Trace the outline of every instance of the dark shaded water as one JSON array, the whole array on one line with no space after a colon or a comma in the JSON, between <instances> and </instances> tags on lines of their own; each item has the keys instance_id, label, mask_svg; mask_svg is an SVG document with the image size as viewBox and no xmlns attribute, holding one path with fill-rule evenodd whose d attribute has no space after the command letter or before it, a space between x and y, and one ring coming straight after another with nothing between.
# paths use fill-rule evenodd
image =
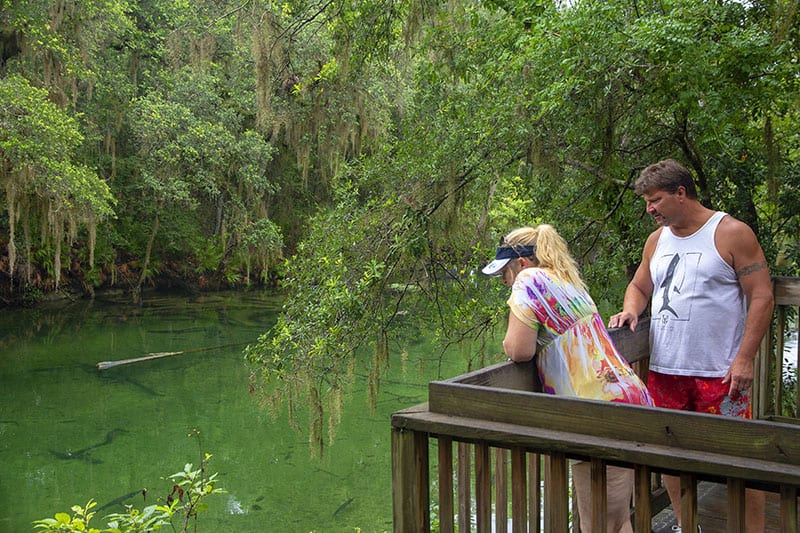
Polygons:
<instances>
[{"instance_id":1,"label":"dark shaded water","mask_svg":"<svg viewBox=\"0 0 800 533\"><path fill-rule=\"evenodd\" d=\"M374 413L369 409L366 394L367 360L358 365L356 387L346 403L336 442L326 448L322 461L310 460L306 433L291 430L283 412L276 419L260 407L249 389L249 375L241 351L274 323L282 300L269 293L219 293L197 297L160 297L146 299L142 308L131 307L126 300L42 305L36 308L2 312L0 324L0 532L33 531L32 520L52 516L94 498L101 506L147 487L147 503L137 494L125 501L140 508L166 496L172 484L162 478L183 469L185 463L199 464L199 440L188 435L195 429L200 432L203 451L213 454L208 471L220 473L220 486L229 492L208 498L209 511L201 515L199 532L234 532L387 531L391 529L390 413L427 399L427 382L438 377L438 364L428 343L408 343L408 358L401 363L395 352ZM98 362L140 357L149 353L190 350L212 346L226 346L102 370L95 368ZM120 502L100 510L91 525L106 527L105 514L124 510ZM463 363L444 370L445 378L463 372Z\"/></svg>"}]
</instances>

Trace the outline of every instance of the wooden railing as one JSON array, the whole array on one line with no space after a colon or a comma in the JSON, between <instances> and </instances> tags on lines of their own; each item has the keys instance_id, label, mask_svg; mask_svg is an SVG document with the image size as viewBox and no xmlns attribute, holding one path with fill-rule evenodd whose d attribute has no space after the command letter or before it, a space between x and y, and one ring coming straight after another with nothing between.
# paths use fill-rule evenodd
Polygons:
<instances>
[{"instance_id":1,"label":"wooden railing","mask_svg":"<svg viewBox=\"0 0 800 533\"><path fill-rule=\"evenodd\" d=\"M452 379L429 384L429 402L395 413L392 418L392 455L395 532L430 532L432 520L441 533L456 531L502 532L510 529L515 532L566 532L580 521L570 504L569 460L592 461L593 531L606 531L605 467L611 464L635 469L634 526L636 532L651 532L651 518L660 505L654 493L656 473L679 474L684 491L682 521L686 531L694 530L698 519L697 482L708 480L727 484L728 532L745 532L744 488L757 488L780 493L780 531L797 532L800 479L800 425L788 423L773 411L769 420L747 420L670 410L557 397L536 392L539 388L533 364L502 363ZM768 414L782 392L769 395L782 383L771 364L783 360L782 354L766 357L783 346L782 342L764 342L759 368L758 413ZM611 330L616 347L637 367L648 358L648 321L642 321L637 331ZM798 306L798 280L776 280L777 321L770 338L783 339L786 324L780 320L782 306Z\"/></svg>"},{"instance_id":2,"label":"wooden railing","mask_svg":"<svg viewBox=\"0 0 800 533\"><path fill-rule=\"evenodd\" d=\"M794 422L800 414L800 396L795 385L792 391L786 389L784 381L784 359L789 359L795 371L793 378L797 382L796 368L800 368L800 342L795 342L793 351L787 350L785 344L790 333L796 334L800 325L800 278L774 277L773 282L773 290L775 298L775 315L769 334L763 339L757 370L754 394L754 412L758 418L788 422ZM790 392L793 398L788 397Z\"/></svg>"}]
</instances>

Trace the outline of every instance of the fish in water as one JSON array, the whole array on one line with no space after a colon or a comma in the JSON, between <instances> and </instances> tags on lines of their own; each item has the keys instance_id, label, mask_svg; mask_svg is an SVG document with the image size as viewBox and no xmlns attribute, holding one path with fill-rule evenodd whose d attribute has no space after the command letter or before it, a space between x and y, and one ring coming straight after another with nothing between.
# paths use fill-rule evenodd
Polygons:
<instances>
[{"instance_id":1,"label":"fish in water","mask_svg":"<svg viewBox=\"0 0 800 533\"><path fill-rule=\"evenodd\" d=\"M119 428L115 428L107 433L105 439L98 443L86 447L76 451L67 450L66 452L58 452L50 449L50 453L57 458L63 460L81 460L91 464L100 464L104 461L95 458L90 455L92 451L102 446L110 445L118 434L127 434L129 431Z\"/></svg>"},{"instance_id":2,"label":"fish in water","mask_svg":"<svg viewBox=\"0 0 800 533\"><path fill-rule=\"evenodd\" d=\"M54 450L50 450L51 455L61 460L80 460L90 464L103 464L102 460L93 457L89 455L88 450L84 449L76 452L67 451L62 453Z\"/></svg>"},{"instance_id":3,"label":"fish in water","mask_svg":"<svg viewBox=\"0 0 800 533\"><path fill-rule=\"evenodd\" d=\"M103 378L108 380L113 383L124 384L130 385L142 391L150 396L164 396L164 394L157 391L128 376L118 375L111 376L110 374L102 374Z\"/></svg>"},{"instance_id":4,"label":"fish in water","mask_svg":"<svg viewBox=\"0 0 800 533\"><path fill-rule=\"evenodd\" d=\"M106 503L95 510L95 513L111 507L116 506L123 504L132 498L140 494L141 494L144 499L146 499L147 489L143 487L143 489L130 492L112 500Z\"/></svg>"},{"instance_id":5,"label":"fish in water","mask_svg":"<svg viewBox=\"0 0 800 533\"><path fill-rule=\"evenodd\" d=\"M677 319L678 315L675 310L669 306L670 300L669 295L671 287L676 292L680 293L679 289L673 286L674 277L677 266L680 261L680 255L676 253L668 266L665 278L659 287L664 290L662 298L662 305L658 312L667 311L672 313Z\"/></svg>"},{"instance_id":6,"label":"fish in water","mask_svg":"<svg viewBox=\"0 0 800 533\"><path fill-rule=\"evenodd\" d=\"M353 496L340 505L333 514L334 517L344 510L354 501L354 500Z\"/></svg>"},{"instance_id":7,"label":"fish in water","mask_svg":"<svg viewBox=\"0 0 800 533\"><path fill-rule=\"evenodd\" d=\"M209 328L203 327L188 327L190 328L172 329L148 330L147 333L158 334L170 334L193 333L198 333L205 332L209 331Z\"/></svg>"}]
</instances>

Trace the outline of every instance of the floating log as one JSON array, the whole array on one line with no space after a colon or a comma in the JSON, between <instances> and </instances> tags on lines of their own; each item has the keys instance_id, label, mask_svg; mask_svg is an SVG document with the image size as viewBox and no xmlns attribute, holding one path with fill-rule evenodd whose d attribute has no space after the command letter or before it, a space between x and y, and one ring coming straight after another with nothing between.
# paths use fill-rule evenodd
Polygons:
<instances>
[{"instance_id":1,"label":"floating log","mask_svg":"<svg viewBox=\"0 0 800 533\"><path fill-rule=\"evenodd\" d=\"M179 351L167 352L152 352L140 357L114 361L106 361L98 362L96 366L98 370L103 370L114 367L128 364L142 362L167 357L189 353L193 353L234 346L239 346L247 344L245 341L241 343L235 343L205 347L191 349Z\"/></svg>"}]
</instances>

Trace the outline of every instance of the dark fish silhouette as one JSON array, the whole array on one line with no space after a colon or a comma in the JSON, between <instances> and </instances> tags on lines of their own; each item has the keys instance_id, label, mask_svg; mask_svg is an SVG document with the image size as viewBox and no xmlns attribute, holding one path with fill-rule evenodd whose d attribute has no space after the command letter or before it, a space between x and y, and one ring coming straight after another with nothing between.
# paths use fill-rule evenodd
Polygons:
<instances>
[{"instance_id":1,"label":"dark fish silhouette","mask_svg":"<svg viewBox=\"0 0 800 533\"><path fill-rule=\"evenodd\" d=\"M355 498L351 497L340 505L333 514L334 518L336 516L345 509L353 502L354 499Z\"/></svg>"},{"instance_id":2,"label":"dark fish silhouette","mask_svg":"<svg viewBox=\"0 0 800 533\"><path fill-rule=\"evenodd\" d=\"M64 452L58 452L50 449L50 453L57 458L63 460L80 460L92 464L100 464L104 462L99 459L95 458L90 455L92 451L102 446L110 445L117 434L128 434L127 430L117 428L108 432L104 441L91 445L76 451L68 450Z\"/></svg>"},{"instance_id":3,"label":"dark fish silhouette","mask_svg":"<svg viewBox=\"0 0 800 533\"><path fill-rule=\"evenodd\" d=\"M677 319L678 315L675 310L670 307L669 302L670 302L669 295L671 287L676 292L680 292L677 287L672 286L676 268L680 260L680 255L676 253L668 266L666 276L659 288L664 289L662 300L662 305L659 311L660 314L663 311L668 311L674 315Z\"/></svg>"},{"instance_id":4,"label":"dark fish silhouette","mask_svg":"<svg viewBox=\"0 0 800 533\"><path fill-rule=\"evenodd\" d=\"M146 497L147 489L140 489L123 495L108 502L96 509L95 512L98 512L111 507L123 504L135 496L141 494L145 499Z\"/></svg>"},{"instance_id":5,"label":"dark fish silhouette","mask_svg":"<svg viewBox=\"0 0 800 533\"><path fill-rule=\"evenodd\" d=\"M124 375L113 375L101 374L101 378L110 382L119 384L132 386L150 396L164 396L164 394L157 391L150 387L145 385L139 381Z\"/></svg>"}]
</instances>

